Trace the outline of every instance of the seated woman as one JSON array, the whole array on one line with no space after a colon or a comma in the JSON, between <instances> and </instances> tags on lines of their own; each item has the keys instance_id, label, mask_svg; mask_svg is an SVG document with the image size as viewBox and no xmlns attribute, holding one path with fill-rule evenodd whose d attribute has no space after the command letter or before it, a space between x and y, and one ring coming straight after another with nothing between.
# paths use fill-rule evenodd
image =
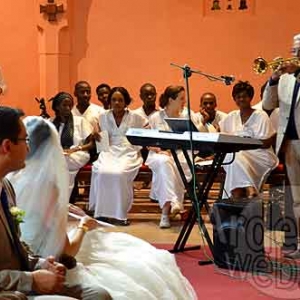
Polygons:
<instances>
[{"instance_id":1,"label":"seated woman","mask_svg":"<svg viewBox=\"0 0 300 300\"><path fill-rule=\"evenodd\" d=\"M127 90L123 87L114 87L111 91L108 97L108 103L111 109L104 112L100 117L100 127L102 138L102 143L105 143L104 136L106 135L108 141L105 149L101 151L97 160L93 163L90 193L89 198L90 209L95 211L93 215L97 218L101 218L107 221L116 223L120 225L128 225L127 214L131 207L133 202L133 181L136 176L143 161L140 152L141 147L131 145L125 135L128 128L133 127L141 128L147 125L148 121L143 117L127 109L127 106L131 103L131 98Z\"/></svg>"},{"instance_id":2,"label":"seated woman","mask_svg":"<svg viewBox=\"0 0 300 300\"><path fill-rule=\"evenodd\" d=\"M260 190L262 184L271 170L277 166L278 160L271 146L267 148L235 152L235 158L232 164L222 166L226 172L226 176L223 195L223 198L230 198L228 197L238 198L245 197L252 198L257 196ZM254 88L247 82L241 81L234 85L232 92L232 96L240 110L231 111L226 118L220 122L220 130L225 133L264 140L269 139L275 132L268 116L263 110L256 110L251 107L251 101L254 95ZM224 161L230 161L233 154L228 154Z\"/></svg>"},{"instance_id":3,"label":"seated woman","mask_svg":"<svg viewBox=\"0 0 300 300\"><path fill-rule=\"evenodd\" d=\"M39 117L27 117L24 121L30 140L30 149L25 169L9 176L15 189L17 198L17 205L26 212L24 222L21 227L21 238L38 254L50 253L58 257L63 253L76 255L77 267L67 271L67 283L86 283L104 288L109 292L113 299L193 299L197 299L193 289L187 280L181 273L172 254L164 250L159 250L144 241L127 234L119 232L105 232L100 229L90 230L94 228L96 221L87 216L83 217L78 226L69 234L74 236L67 238L68 190L68 175L65 167L66 163L63 157L56 130L51 123Z\"/></svg>"},{"instance_id":4,"label":"seated woman","mask_svg":"<svg viewBox=\"0 0 300 300\"><path fill-rule=\"evenodd\" d=\"M60 92L51 99L52 103L52 108L55 113L55 118L53 119L53 123L58 131L69 171L69 195L71 195L74 185L75 178L80 168L81 168L90 160L90 156L88 151L92 148L94 144L92 136L92 130L91 126L83 117L73 116L71 111L74 105L73 98L71 95L65 92Z\"/></svg>"},{"instance_id":5,"label":"seated woman","mask_svg":"<svg viewBox=\"0 0 300 300\"><path fill-rule=\"evenodd\" d=\"M170 152L154 147L149 147L150 150L146 163L152 171L155 177L155 181L152 184L152 193L159 202L162 212L159 228L169 228L170 226L169 214L175 215L183 209L184 194L185 188L174 160ZM151 128L166 131L171 131L170 127L164 119L167 117L175 118L182 117L186 117L187 109L184 110L186 101L185 98L185 89L181 86L168 86L160 97L160 105L163 109L155 113L150 117L149 122ZM191 180L191 174L183 153L178 150L178 157L188 180ZM196 124L196 120L193 120L194 113L192 115L192 121Z\"/></svg>"}]
</instances>

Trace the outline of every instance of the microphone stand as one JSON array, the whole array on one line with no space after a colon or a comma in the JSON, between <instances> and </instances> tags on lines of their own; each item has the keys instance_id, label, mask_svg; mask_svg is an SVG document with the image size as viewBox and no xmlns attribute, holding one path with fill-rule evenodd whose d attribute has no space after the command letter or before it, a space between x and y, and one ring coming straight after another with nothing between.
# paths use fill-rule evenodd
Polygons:
<instances>
[{"instance_id":1,"label":"microphone stand","mask_svg":"<svg viewBox=\"0 0 300 300\"><path fill-rule=\"evenodd\" d=\"M195 167L193 166L195 165L194 161L195 155L194 157L193 141L192 132L191 127L192 129L191 110L190 98L189 85L189 79L192 75L194 73L203 76L212 81L220 81L226 84L226 85L230 85L234 80L234 78L229 76L217 76L205 73L201 71L192 69L186 64L182 66L172 63L169 64L182 70L183 72L183 76L185 80L186 92L187 99L188 117L188 128L190 135L190 144L192 155L192 177L193 187L197 186L196 185ZM194 196L196 196L196 192L194 188Z\"/></svg>"},{"instance_id":2,"label":"microphone stand","mask_svg":"<svg viewBox=\"0 0 300 300\"><path fill-rule=\"evenodd\" d=\"M229 76L221 76L219 77L201 72L201 71L191 69L186 63L184 66L177 65L171 62L171 66L177 67L183 71L183 75L185 82L187 99L188 119L188 126L190 141L190 147L192 154L192 164L188 155L185 150L183 152L190 168L192 175L192 179L193 187L188 189L192 192L192 197L194 209L196 214L194 215L191 213L192 220L190 224L186 222L177 240L173 250L171 252L175 253L180 251L184 251L184 247L193 225L197 218L199 223L199 224L204 235L208 243L210 249L214 257L213 245L210 238L205 226L202 220L200 213L200 209L199 202L197 194L196 187L199 189L199 193L204 192L206 199L208 195L208 190L204 191L204 182L202 188L200 188L196 181L195 164L195 160L192 129L191 108L189 86L189 79L193 73L203 76L210 80L215 81L221 81L227 85L230 85L234 80L234 78ZM217 172L218 168L217 167L223 160L225 156L223 157L219 155L219 156L215 158L212 167L212 173ZM179 161L176 156L176 154L172 152L173 156L179 170L182 170L181 172L182 179L184 176L184 183L188 184L184 174ZM210 213L208 204L205 199L204 204L208 214ZM200 261L199 264L203 265L210 264L212 261ZM188 250L199 249L199 245L185 249ZM217 161L221 159L220 163Z\"/></svg>"}]
</instances>

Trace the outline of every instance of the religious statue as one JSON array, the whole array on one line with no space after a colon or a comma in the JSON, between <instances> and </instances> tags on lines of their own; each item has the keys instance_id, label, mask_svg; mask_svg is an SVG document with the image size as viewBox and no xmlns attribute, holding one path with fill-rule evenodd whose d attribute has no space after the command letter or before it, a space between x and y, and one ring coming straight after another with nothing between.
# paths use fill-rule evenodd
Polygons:
<instances>
[{"instance_id":1,"label":"religious statue","mask_svg":"<svg viewBox=\"0 0 300 300\"><path fill-rule=\"evenodd\" d=\"M247 0L240 0L240 3L239 10L244 10L248 9L247 2Z\"/></svg>"},{"instance_id":2,"label":"religious statue","mask_svg":"<svg viewBox=\"0 0 300 300\"><path fill-rule=\"evenodd\" d=\"M221 9L220 5L220 1L218 0L213 0L213 4L211 10L220 10Z\"/></svg>"},{"instance_id":3,"label":"religious statue","mask_svg":"<svg viewBox=\"0 0 300 300\"><path fill-rule=\"evenodd\" d=\"M35 99L39 104L39 108L41 111L40 116L46 119L49 119L50 117L50 116L47 112L47 108L45 103L45 99L43 98L40 99L36 98Z\"/></svg>"},{"instance_id":4,"label":"religious statue","mask_svg":"<svg viewBox=\"0 0 300 300\"><path fill-rule=\"evenodd\" d=\"M230 10L234 9L232 7L232 0L228 0L227 8L225 9Z\"/></svg>"}]
</instances>

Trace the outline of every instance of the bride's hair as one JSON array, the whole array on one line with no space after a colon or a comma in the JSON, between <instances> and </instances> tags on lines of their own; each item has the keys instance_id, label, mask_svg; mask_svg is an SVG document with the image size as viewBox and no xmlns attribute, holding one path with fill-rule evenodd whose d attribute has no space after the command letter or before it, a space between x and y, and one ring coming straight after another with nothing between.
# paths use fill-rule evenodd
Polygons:
<instances>
[{"instance_id":1,"label":"bride's hair","mask_svg":"<svg viewBox=\"0 0 300 300\"><path fill-rule=\"evenodd\" d=\"M27 132L29 136L29 147L30 149L28 154L27 159L33 156L40 147L44 144L49 141L49 139L51 136L51 130L48 122L42 118L40 117L31 117L27 119L25 124Z\"/></svg>"}]
</instances>

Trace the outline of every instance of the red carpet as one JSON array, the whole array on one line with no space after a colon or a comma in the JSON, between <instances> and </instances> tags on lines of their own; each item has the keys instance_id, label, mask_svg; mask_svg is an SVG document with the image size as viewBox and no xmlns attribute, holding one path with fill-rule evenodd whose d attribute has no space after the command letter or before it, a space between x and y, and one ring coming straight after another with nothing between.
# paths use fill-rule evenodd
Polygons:
<instances>
[{"instance_id":1,"label":"red carpet","mask_svg":"<svg viewBox=\"0 0 300 300\"><path fill-rule=\"evenodd\" d=\"M206 260L205 257L204 251L201 249L175 254L177 262L183 274L190 282L193 286L198 296L199 300L207 299L212 300L226 299L235 300L242 300L257 299L261 300L278 299L300 299L300 294L299 283L283 279L275 278L273 274L259 276L248 273L221 269L213 265L199 266L198 263L199 260ZM156 247L162 249L172 249L173 245L155 244Z\"/></svg>"}]
</instances>

